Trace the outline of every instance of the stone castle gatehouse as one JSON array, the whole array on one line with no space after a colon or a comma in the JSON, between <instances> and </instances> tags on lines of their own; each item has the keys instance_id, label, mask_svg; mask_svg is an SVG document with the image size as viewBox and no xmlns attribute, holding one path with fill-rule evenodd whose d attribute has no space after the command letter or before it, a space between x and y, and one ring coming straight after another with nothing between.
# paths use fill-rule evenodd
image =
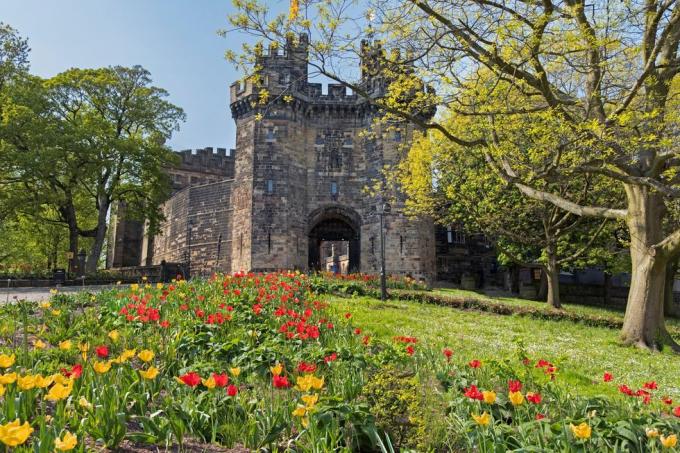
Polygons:
<instances>
[{"instance_id":1,"label":"stone castle gatehouse","mask_svg":"<svg viewBox=\"0 0 680 453\"><path fill-rule=\"evenodd\" d=\"M154 238L144 234L144 227L138 222L125 220L124 206L119 207L111 234L107 263L109 268L189 261L192 274L213 272L260 271L283 269L318 270L331 268L376 274L380 268L380 247L379 216L375 213L380 197L368 195L364 189L383 178L383 169L397 163L406 143L412 139L413 126L401 123L386 130L373 125L378 111L365 99L347 92L344 86L330 84L325 93L321 84L309 83L306 35L280 50L272 48L260 58L262 83L271 95L267 106L258 104L258 90L251 83L231 85L230 108L236 124L236 150L210 149L180 152L181 164L168 170L173 183L173 195L162 207L166 220ZM436 278L435 227L430 220L408 218L402 212L403 204L397 201L385 219L385 252L388 272L430 280ZM383 96L386 86L385 80L364 73L360 83L373 96ZM365 42L362 64L369 65L380 49Z\"/></svg>"}]
</instances>

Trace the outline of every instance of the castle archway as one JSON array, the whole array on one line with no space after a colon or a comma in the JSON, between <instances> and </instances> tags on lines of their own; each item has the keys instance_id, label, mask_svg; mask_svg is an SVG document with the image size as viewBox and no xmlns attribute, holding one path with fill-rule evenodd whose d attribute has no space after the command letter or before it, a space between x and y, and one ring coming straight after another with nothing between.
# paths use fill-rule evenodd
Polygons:
<instances>
[{"instance_id":1,"label":"castle archway","mask_svg":"<svg viewBox=\"0 0 680 453\"><path fill-rule=\"evenodd\" d=\"M316 210L310 214L308 221L309 271L329 270L340 273L352 273L360 271L360 217L354 210L340 206L328 206Z\"/></svg>"}]
</instances>

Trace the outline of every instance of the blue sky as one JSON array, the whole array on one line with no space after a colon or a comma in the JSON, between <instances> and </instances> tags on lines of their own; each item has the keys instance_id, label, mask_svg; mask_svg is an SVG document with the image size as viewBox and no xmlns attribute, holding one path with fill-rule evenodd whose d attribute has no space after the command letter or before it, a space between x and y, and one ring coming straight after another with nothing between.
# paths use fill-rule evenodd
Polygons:
<instances>
[{"instance_id":1,"label":"blue sky","mask_svg":"<svg viewBox=\"0 0 680 453\"><path fill-rule=\"evenodd\" d=\"M228 109L228 86L239 77L235 70L224 58L224 52L230 47L236 50L248 36L230 32L226 40L216 35L219 28L227 28L226 16L232 11L231 1L225 0L0 0L0 20L11 25L28 38L31 49L31 72L47 78L71 67L91 68L113 65L142 65L151 72L155 85L170 91L170 101L182 107L187 114L187 120L169 143L175 150L209 147L234 147L234 124Z\"/></svg>"}]
</instances>

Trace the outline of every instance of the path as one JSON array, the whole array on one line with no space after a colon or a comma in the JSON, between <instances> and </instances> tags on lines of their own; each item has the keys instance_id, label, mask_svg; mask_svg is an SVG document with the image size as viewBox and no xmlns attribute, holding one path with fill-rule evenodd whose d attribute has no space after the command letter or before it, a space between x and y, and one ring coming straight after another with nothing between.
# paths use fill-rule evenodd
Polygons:
<instances>
[{"instance_id":1,"label":"path","mask_svg":"<svg viewBox=\"0 0 680 453\"><path fill-rule=\"evenodd\" d=\"M47 299L51 296L50 291L53 288L47 287L3 288L0 285L0 303L11 302L17 300L21 300L38 301ZM58 288L59 292L68 294L82 291L97 292L112 288L112 285L87 285L85 286L70 286Z\"/></svg>"}]
</instances>

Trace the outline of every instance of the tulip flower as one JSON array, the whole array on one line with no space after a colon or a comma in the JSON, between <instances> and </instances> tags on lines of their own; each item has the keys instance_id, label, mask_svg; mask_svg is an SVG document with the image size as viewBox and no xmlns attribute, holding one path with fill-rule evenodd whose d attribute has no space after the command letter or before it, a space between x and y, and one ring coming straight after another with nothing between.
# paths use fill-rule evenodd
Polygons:
<instances>
[{"instance_id":1,"label":"tulip flower","mask_svg":"<svg viewBox=\"0 0 680 453\"><path fill-rule=\"evenodd\" d=\"M235 385L231 384L229 384L226 390L227 394L229 397L233 397L237 395L238 391L238 389Z\"/></svg>"},{"instance_id":2,"label":"tulip flower","mask_svg":"<svg viewBox=\"0 0 680 453\"><path fill-rule=\"evenodd\" d=\"M59 342L58 346L60 350L65 351L67 351L71 349L72 347L72 341L68 340L64 340L64 341Z\"/></svg>"},{"instance_id":3,"label":"tulip flower","mask_svg":"<svg viewBox=\"0 0 680 453\"><path fill-rule=\"evenodd\" d=\"M577 425L570 424L570 428L574 436L578 439L588 439L591 437L592 429L587 423L583 422L581 424Z\"/></svg>"},{"instance_id":4,"label":"tulip flower","mask_svg":"<svg viewBox=\"0 0 680 453\"><path fill-rule=\"evenodd\" d=\"M145 370L140 370L139 372L140 374L144 379L151 380L155 379L159 373L159 371L156 367L152 366Z\"/></svg>"},{"instance_id":5,"label":"tulip flower","mask_svg":"<svg viewBox=\"0 0 680 453\"><path fill-rule=\"evenodd\" d=\"M645 430L647 438L655 438L659 436L659 432L658 429L654 428L646 428Z\"/></svg>"},{"instance_id":6,"label":"tulip flower","mask_svg":"<svg viewBox=\"0 0 680 453\"><path fill-rule=\"evenodd\" d=\"M275 366L271 367L270 366L270 370L274 376L278 376L281 374L283 370L283 366L279 363L278 362Z\"/></svg>"},{"instance_id":7,"label":"tulip flower","mask_svg":"<svg viewBox=\"0 0 680 453\"><path fill-rule=\"evenodd\" d=\"M10 448L16 447L25 443L28 438L33 431L33 429L27 421L21 424L19 418L14 421L0 426L0 441Z\"/></svg>"},{"instance_id":8,"label":"tulip flower","mask_svg":"<svg viewBox=\"0 0 680 453\"><path fill-rule=\"evenodd\" d=\"M477 424L481 426L485 426L489 425L491 418L489 413L485 411L481 415L471 414L471 415L473 419Z\"/></svg>"},{"instance_id":9,"label":"tulip flower","mask_svg":"<svg viewBox=\"0 0 680 453\"><path fill-rule=\"evenodd\" d=\"M69 451L75 448L77 444L77 436L68 431L66 431L62 437L55 439L55 449L59 451Z\"/></svg>"},{"instance_id":10,"label":"tulip flower","mask_svg":"<svg viewBox=\"0 0 680 453\"><path fill-rule=\"evenodd\" d=\"M493 404L496 400L496 393L493 391L483 391L482 393L483 397L483 401L488 404Z\"/></svg>"},{"instance_id":11,"label":"tulip flower","mask_svg":"<svg viewBox=\"0 0 680 453\"><path fill-rule=\"evenodd\" d=\"M668 436L661 435L659 439L661 443L664 448L674 448L677 444L677 435L673 434Z\"/></svg>"},{"instance_id":12,"label":"tulip flower","mask_svg":"<svg viewBox=\"0 0 680 453\"><path fill-rule=\"evenodd\" d=\"M518 392L510 392L508 396L508 398L512 404L514 406L518 406L524 403L524 397L521 392L517 391Z\"/></svg>"},{"instance_id":13,"label":"tulip flower","mask_svg":"<svg viewBox=\"0 0 680 453\"><path fill-rule=\"evenodd\" d=\"M110 338L114 343L118 341L120 337L120 332L119 334L118 330L113 330L108 333L109 340Z\"/></svg>"},{"instance_id":14,"label":"tulip flower","mask_svg":"<svg viewBox=\"0 0 680 453\"><path fill-rule=\"evenodd\" d=\"M15 372L11 373L0 375L0 384L4 385L13 384L17 379L17 374L18 373Z\"/></svg>"},{"instance_id":15,"label":"tulip flower","mask_svg":"<svg viewBox=\"0 0 680 453\"><path fill-rule=\"evenodd\" d=\"M107 358L109 354L109 350L107 346L103 345L96 347L95 350L96 355L100 358L105 359Z\"/></svg>"},{"instance_id":16,"label":"tulip flower","mask_svg":"<svg viewBox=\"0 0 680 453\"><path fill-rule=\"evenodd\" d=\"M58 383L56 383L50 388L49 392L45 395L45 399L51 401L57 401L62 400L68 397L72 390L72 380L70 383L66 385Z\"/></svg>"},{"instance_id":17,"label":"tulip flower","mask_svg":"<svg viewBox=\"0 0 680 453\"><path fill-rule=\"evenodd\" d=\"M238 367L233 367L231 368L230 369L230 373L233 375L231 376L237 377L240 375L241 371L242 370Z\"/></svg>"},{"instance_id":18,"label":"tulip flower","mask_svg":"<svg viewBox=\"0 0 680 453\"><path fill-rule=\"evenodd\" d=\"M201 378L199 374L195 372L189 372L184 375L180 376L179 379L180 381L190 387L194 387L201 383Z\"/></svg>"},{"instance_id":19,"label":"tulip flower","mask_svg":"<svg viewBox=\"0 0 680 453\"><path fill-rule=\"evenodd\" d=\"M155 356L154 352L150 350L146 349L141 351L137 354L137 356L141 361L146 362L150 362Z\"/></svg>"},{"instance_id":20,"label":"tulip flower","mask_svg":"<svg viewBox=\"0 0 680 453\"><path fill-rule=\"evenodd\" d=\"M36 377L35 375L28 375L24 376L20 376L17 380L17 386L22 390L30 390L34 388L35 387Z\"/></svg>"},{"instance_id":21,"label":"tulip flower","mask_svg":"<svg viewBox=\"0 0 680 453\"><path fill-rule=\"evenodd\" d=\"M0 354L0 368L8 368L12 366L15 362L16 357L15 354L9 355L4 354Z\"/></svg>"},{"instance_id":22,"label":"tulip flower","mask_svg":"<svg viewBox=\"0 0 680 453\"><path fill-rule=\"evenodd\" d=\"M94 371L99 374L103 374L108 372L110 370L111 366L111 362L110 361L100 362L102 361L97 361L93 366Z\"/></svg>"}]
</instances>

